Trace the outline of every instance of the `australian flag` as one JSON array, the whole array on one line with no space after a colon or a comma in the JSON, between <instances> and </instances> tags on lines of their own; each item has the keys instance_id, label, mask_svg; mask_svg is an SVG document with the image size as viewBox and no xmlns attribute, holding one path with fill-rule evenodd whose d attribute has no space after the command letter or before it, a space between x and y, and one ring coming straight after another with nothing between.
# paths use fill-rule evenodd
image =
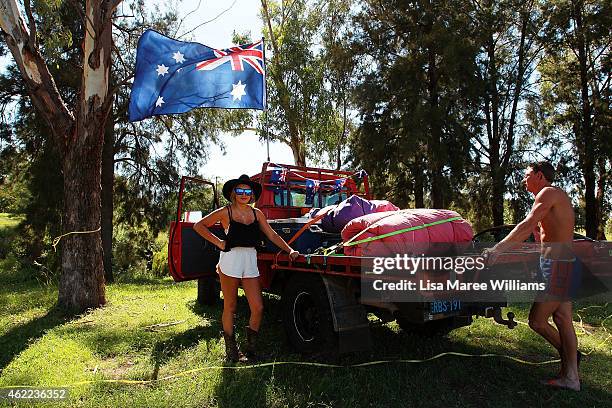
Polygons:
<instances>
[{"instance_id":1,"label":"australian flag","mask_svg":"<svg viewBox=\"0 0 612 408\"><path fill-rule=\"evenodd\" d=\"M152 30L146 30L138 41L135 75L131 93L129 108L129 120L133 122L156 115L183 113L198 107L241 108L264 109L266 104L265 81L265 64L263 39L257 42L225 49L214 49L198 43L177 41Z\"/></svg>"}]
</instances>

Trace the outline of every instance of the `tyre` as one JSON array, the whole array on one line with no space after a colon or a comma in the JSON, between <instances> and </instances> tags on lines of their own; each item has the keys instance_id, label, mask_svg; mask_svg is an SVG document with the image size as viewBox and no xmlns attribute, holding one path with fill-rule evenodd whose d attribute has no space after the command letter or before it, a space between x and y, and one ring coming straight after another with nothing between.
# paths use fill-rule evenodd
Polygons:
<instances>
[{"instance_id":1,"label":"tyre","mask_svg":"<svg viewBox=\"0 0 612 408\"><path fill-rule=\"evenodd\" d=\"M420 324L411 322L404 318L398 317L396 321L404 333L410 333L425 337L429 337L442 336L448 334L453 328L453 319L451 318L436 320Z\"/></svg>"},{"instance_id":2,"label":"tyre","mask_svg":"<svg viewBox=\"0 0 612 408\"><path fill-rule=\"evenodd\" d=\"M198 279L198 286L197 303L201 305L214 306L220 303L220 285L215 278L215 276L211 276Z\"/></svg>"},{"instance_id":3,"label":"tyre","mask_svg":"<svg viewBox=\"0 0 612 408\"><path fill-rule=\"evenodd\" d=\"M331 351L337 348L337 337L333 327L332 313L327 295L326 289L321 277L315 274L297 273L290 276L282 297L282 303L283 325L290 344L298 351L302 353L310 353Z\"/></svg>"}]
</instances>

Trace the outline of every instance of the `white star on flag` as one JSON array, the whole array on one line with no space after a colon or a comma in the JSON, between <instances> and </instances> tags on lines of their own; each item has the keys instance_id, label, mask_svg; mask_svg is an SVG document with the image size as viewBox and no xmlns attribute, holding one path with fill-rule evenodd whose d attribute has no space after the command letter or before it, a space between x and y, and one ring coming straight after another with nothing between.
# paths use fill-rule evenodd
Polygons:
<instances>
[{"instance_id":1,"label":"white star on flag","mask_svg":"<svg viewBox=\"0 0 612 408\"><path fill-rule=\"evenodd\" d=\"M168 67L162 64L163 65L158 65L156 70L157 74L163 76L168 73Z\"/></svg>"},{"instance_id":2,"label":"white star on flag","mask_svg":"<svg viewBox=\"0 0 612 408\"><path fill-rule=\"evenodd\" d=\"M237 84L232 84L233 88L233 90L229 93L233 96L233 100L241 100L242 96L246 95L245 88L246 88L246 84L242 84L240 80Z\"/></svg>"},{"instance_id":3,"label":"white star on flag","mask_svg":"<svg viewBox=\"0 0 612 408\"><path fill-rule=\"evenodd\" d=\"M174 53L172 58L177 62L175 63L181 63L185 61L184 54L183 54L179 51L178 51Z\"/></svg>"},{"instance_id":4,"label":"white star on flag","mask_svg":"<svg viewBox=\"0 0 612 408\"><path fill-rule=\"evenodd\" d=\"M165 104L165 101L164 101L162 96L159 96L156 102L155 106L157 107L161 107L164 102Z\"/></svg>"}]
</instances>

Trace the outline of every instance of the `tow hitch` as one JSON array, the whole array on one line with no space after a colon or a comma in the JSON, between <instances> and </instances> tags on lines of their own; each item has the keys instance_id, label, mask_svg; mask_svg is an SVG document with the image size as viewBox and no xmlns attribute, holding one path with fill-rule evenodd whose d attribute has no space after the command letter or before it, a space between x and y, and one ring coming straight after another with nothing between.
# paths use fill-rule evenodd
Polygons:
<instances>
[{"instance_id":1,"label":"tow hitch","mask_svg":"<svg viewBox=\"0 0 612 408\"><path fill-rule=\"evenodd\" d=\"M496 323L507 326L510 330L517 326L517 322L513 321L515 316L513 312L508 312L507 315L508 319L504 319L502 316L501 309L500 307L487 307L485 310L485 317L490 318L492 317Z\"/></svg>"}]
</instances>

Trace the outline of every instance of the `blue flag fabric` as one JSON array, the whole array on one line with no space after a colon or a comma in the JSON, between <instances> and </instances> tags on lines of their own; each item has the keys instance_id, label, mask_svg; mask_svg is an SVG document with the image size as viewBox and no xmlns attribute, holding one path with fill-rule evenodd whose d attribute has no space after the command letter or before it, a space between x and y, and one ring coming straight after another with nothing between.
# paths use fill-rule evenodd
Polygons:
<instances>
[{"instance_id":1,"label":"blue flag fabric","mask_svg":"<svg viewBox=\"0 0 612 408\"><path fill-rule=\"evenodd\" d=\"M220 50L211 48L198 43L177 41L152 30L146 30L138 41L135 75L130 97L129 112L129 120L132 122L156 115L183 113L198 107L241 108L264 109L266 104L265 96L265 65L263 40L253 43Z\"/></svg>"}]
</instances>

